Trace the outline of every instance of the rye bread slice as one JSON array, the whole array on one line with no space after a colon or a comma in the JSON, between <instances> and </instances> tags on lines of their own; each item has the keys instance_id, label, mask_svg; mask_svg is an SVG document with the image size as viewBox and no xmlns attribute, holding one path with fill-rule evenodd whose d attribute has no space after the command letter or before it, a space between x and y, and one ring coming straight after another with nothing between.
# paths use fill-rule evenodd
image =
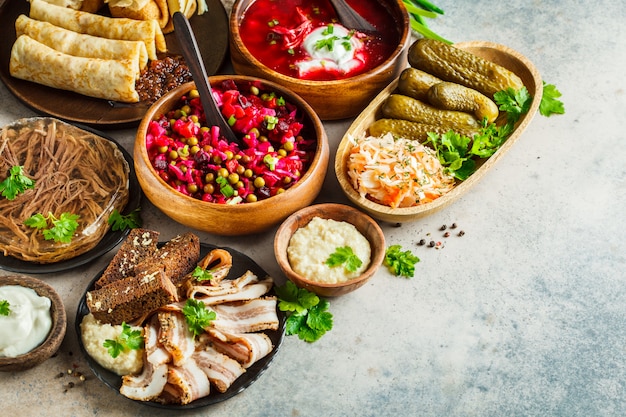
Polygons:
<instances>
[{"instance_id":1,"label":"rye bread slice","mask_svg":"<svg viewBox=\"0 0 626 417\"><path fill-rule=\"evenodd\" d=\"M123 322L130 323L161 307L178 301L177 290L161 266L156 266L151 270L147 270L140 274L115 281L102 288L87 292L86 297L87 306L96 319L103 323L118 325Z\"/></svg>"},{"instance_id":2,"label":"rye bread slice","mask_svg":"<svg viewBox=\"0 0 626 417\"><path fill-rule=\"evenodd\" d=\"M107 267L100 278L95 282L94 287L98 289L102 288L115 281L135 275L134 271L136 266L143 260L152 256L156 253L157 249L158 238L160 233L156 231L140 228L132 229Z\"/></svg>"}]
</instances>

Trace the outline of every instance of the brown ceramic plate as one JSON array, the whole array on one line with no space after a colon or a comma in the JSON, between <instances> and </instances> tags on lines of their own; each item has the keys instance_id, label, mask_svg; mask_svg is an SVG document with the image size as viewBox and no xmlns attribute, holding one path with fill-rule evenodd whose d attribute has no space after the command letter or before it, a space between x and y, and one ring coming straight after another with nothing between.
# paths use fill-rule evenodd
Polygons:
<instances>
[{"instance_id":1,"label":"brown ceramic plate","mask_svg":"<svg viewBox=\"0 0 626 417\"><path fill-rule=\"evenodd\" d=\"M24 0L7 0L0 12L0 78L11 92L23 103L39 113L50 115L68 121L78 122L94 126L126 127L135 125L140 121L148 107L143 105L113 107L107 100L92 98L75 93L56 89L12 77L9 72L9 63L12 46L16 38L14 23L19 14L29 14L29 3ZM194 15L190 19L208 74L215 74L221 66L228 50L228 17L220 0L207 0L208 11L202 15ZM170 54L183 55L174 33L165 35L168 48Z\"/></svg>"},{"instance_id":2,"label":"brown ceramic plate","mask_svg":"<svg viewBox=\"0 0 626 417\"><path fill-rule=\"evenodd\" d=\"M221 402L241 393L252 384L263 374L273 361L279 350L284 338L286 314L277 308L277 313L279 321L279 326L277 330L268 330L264 331L272 341L274 348L269 354L259 360L246 370L246 372L236 379L226 392L221 393L212 388L212 392L207 396L185 405L162 404L151 401L144 402L133 400L118 394L127 400L158 408L162 408L170 410L186 410L200 408ZM94 277L79 302L75 322L75 328L81 350L94 374L108 387L119 393L122 381L121 377L101 366L87 354L82 341L80 325L84 316L90 313L85 300L86 293L92 289L95 282L103 273L104 269ZM226 279L236 279L249 270L261 278L268 275L259 265L246 255L228 247L221 247L232 255L233 265ZM218 246L200 243L201 257L205 256ZM274 290L270 290L271 295ZM160 245L165 244L161 241Z\"/></svg>"},{"instance_id":3,"label":"brown ceramic plate","mask_svg":"<svg viewBox=\"0 0 626 417\"><path fill-rule=\"evenodd\" d=\"M519 76L534 99L528 113L522 116L514 131L507 140L494 155L485 160L478 161L480 167L466 180L457 184L450 192L432 202L417 206L402 208L394 208L376 203L360 195L352 186L346 170L347 161L351 147L349 137L357 137L366 132L370 124L378 118L381 106L388 96L395 91L398 83L397 79L381 92L353 122L340 142L335 161L335 171L339 184L349 200L361 209L376 219L391 222L402 222L411 221L432 213L450 204L480 180L493 166L514 144L518 140L537 112L542 97L543 85L540 75L534 64L521 54L505 46L489 42L479 41L456 43L455 46L503 66Z\"/></svg>"}]
</instances>

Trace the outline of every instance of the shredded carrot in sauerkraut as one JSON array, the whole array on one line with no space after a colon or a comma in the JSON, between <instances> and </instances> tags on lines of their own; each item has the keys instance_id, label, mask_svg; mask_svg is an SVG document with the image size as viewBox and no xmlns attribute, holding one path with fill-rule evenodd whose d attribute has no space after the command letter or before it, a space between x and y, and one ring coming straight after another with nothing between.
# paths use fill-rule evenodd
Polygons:
<instances>
[{"instance_id":1,"label":"shredded carrot in sauerkraut","mask_svg":"<svg viewBox=\"0 0 626 417\"><path fill-rule=\"evenodd\" d=\"M353 145L348 158L348 174L353 186L362 196L384 205L394 208L415 206L430 202L440 197L451 190L455 183L454 177L445 172L434 151L416 141L395 137L390 132L381 137L370 136L361 138L351 138Z\"/></svg>"}]
</instances>

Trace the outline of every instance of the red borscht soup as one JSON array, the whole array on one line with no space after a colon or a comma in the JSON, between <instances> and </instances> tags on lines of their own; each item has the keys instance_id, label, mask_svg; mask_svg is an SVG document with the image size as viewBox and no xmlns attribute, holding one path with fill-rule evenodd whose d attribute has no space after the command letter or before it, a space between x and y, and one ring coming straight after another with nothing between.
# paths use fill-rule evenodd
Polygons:
<instances>
[{"instance_id":1,"label":"red borscht soup","mask_svg":"<svg viewBox=\"0 0 626 417\"><path fill-rule=\"evenodd\" d=\"M243 43L253 56L266 66L282 74L301 79L322 81L349 78L374 68L386 60L396 48L400 38L398 26L385 6L374 0L348 0L349 4L360 14L376 27L377 33L360 33L345 27L340 23L333 7L328 0L255 0L244 12L240 25L240 32Z\"/></svg>"}]
</instances>

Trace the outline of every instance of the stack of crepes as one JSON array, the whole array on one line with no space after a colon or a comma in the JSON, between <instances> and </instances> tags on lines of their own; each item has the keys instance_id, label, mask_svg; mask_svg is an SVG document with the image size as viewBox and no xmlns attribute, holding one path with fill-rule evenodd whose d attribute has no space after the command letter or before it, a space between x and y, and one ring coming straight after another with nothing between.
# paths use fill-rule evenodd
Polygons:
<instances>
[{"instance_id":1,"label":"stack of crepes","mask_svg":"<svg viewBox=\"0 0 626 417\"><path fill-rule=\"evenodd\" d=\"M163 32L156 20L138 20L127 18L113 18L55 5L42 0L30 0L30 18L22 14L16 21L16 40L12 49L9 68L12 76L56 88L76 92L87 96L122 102L139 102L139 97L134 84L149 60L157 59L157 52L165 52L167 48Z\"/></svg>"},{"instance_id":2,"label":"stack of crepes","mask_svg":"<svg viewBox=\"0 0 626 417\"><path fill-rule=\"evenodd\" d=\"M172 17L175 12L179 11L189 18L196 12L199 16L209 10L205 0L44 0L47 2L56 5L86 12L96 13L106 5L112 17L118 17L129 18L139 20L156 20L164 33L169 33L174 30Z\"/></svg>"}]
</instances>

